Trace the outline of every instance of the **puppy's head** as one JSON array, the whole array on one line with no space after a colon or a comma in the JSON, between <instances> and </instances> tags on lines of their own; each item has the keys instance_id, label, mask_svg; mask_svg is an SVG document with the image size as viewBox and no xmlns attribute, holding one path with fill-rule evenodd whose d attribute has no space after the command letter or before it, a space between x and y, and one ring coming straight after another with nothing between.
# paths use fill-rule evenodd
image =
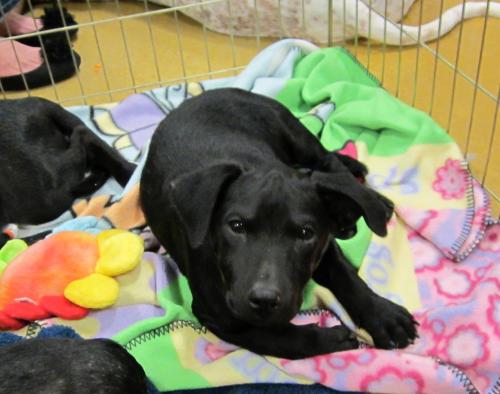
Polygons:
<instances>
[{"instance_id":1,"label":"puppy's head","mask_svg":"<svg viewBox=\"0 0 500 394\"><path fill-rule=\"evenodd\" d=\"M171 183L170 188L175 206L186 231L191 247L197 248L209 241L215 249L216 265L214 269L222 278L225 301L234 316L253 325L269 326L287 323L299 310L302 300L304 286L311 277L328 245L331 236L346 239L355 235L356 222L362 215L373 231L380 235L386 235L386 223L392 212L392 204L379 194L361 184L346 170L336 174L317 172L302 172L290 169L272 169L260 171L245 171L235 163L222 163L183 176Z\"/></svg>"}]
</instances>

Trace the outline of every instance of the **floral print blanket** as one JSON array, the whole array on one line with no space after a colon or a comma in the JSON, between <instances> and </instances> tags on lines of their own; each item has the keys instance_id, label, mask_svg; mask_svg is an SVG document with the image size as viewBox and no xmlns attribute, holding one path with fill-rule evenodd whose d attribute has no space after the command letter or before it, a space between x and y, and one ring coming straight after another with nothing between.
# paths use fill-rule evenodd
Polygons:
<instances>
[{"instance_id":1,"label":"floral print blanket","mask_svg":"<svg viewBox=\"0 0 500 394\"><path fill-rule=\"evenodd\" d=\"M389 351L371 348L369 336L354 325L331 293L313 283L307 287L303 311L295 319L296 324L315 323L324 326L339 324L339 318L367 341L360 349L293 361L257 355L219 340L198 323L190 308L191 296L186 280L168 256L150 252L144 254L143 263L122 281L120 299L114 308L92 312L86 319L71 322L55 318L32 324L19 333L33 337L41 326L60 324L71 325L84 337L111 337L126 347L143 366L149 377L160 390L207 387L253 382L319 383L339 390L384 393L500 393L500 225L490 216L488 196L471 174L457 145L430 117L392 97L350 54L339 48L321 49L301 40L283 40L264 50L236 77L162 88L131 96L120 103L71 109L99 135L140 166L125 191L111 183L91 200L76 203L74 211L46 226L73 229L114 226L134 229L150 240L137 200L138 182L149 139L159 121L184 100L205 90L228 86L235 86L273 97L287 106L328 149L337 149L366 163L370 170L368 184L395 201L396 212L389 224L389 234L384 239L372 234L362 220L358 224L358 233L353 239L341 242L341 246L366 282L377 292L409 308L420 323L418 340L406 349ZM81 215L95 216L91 225Z\"/></svg>"}]
</instances>

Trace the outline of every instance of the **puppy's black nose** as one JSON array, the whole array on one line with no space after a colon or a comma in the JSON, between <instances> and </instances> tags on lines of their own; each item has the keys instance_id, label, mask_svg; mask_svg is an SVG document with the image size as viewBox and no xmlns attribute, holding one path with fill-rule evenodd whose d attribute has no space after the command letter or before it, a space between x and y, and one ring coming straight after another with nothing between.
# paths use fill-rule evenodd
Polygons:
<instances>
[{"instance_id":1,"label":"puppy's black nose","mask_svg":"<svg viewBox=\"0 0 500 394\"><path fill-rule=\"evenodd\" d=\"M280 303L280 294L278 290L274 289L267 288L261 287L257 287L252 289L248 297L251 308L257 311L262 312L268 312L272 311L278 307Z\"/></svg>"}]
</instances>

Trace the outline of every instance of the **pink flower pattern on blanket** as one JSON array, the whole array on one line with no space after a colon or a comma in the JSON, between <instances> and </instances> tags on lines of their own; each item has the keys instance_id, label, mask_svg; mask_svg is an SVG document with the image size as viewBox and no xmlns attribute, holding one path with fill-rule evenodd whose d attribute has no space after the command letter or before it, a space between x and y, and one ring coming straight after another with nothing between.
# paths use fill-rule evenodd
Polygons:
<instances>
[{"instance_id":1,"label":"pink flower pattern on blanket","mask_svg":"<svg viewBox=\"0 0 500 394\"><path fill-rule=\"evenodd\" d=\"M281 367L291 376L308 378L327 386L352 391L395 393L490 393L500 377L498 370L500 362L500 266L496 250L499 225L492 225L486 229L483 240L464 262L458 263L444 257L441 251L416 232L409 229L408 236L415 263L416 273L423 304L421 309L413 313L420 323L418 340L408 348L396 351L389 351L367 348L293 361L281 360Z\"/></svg>"},{"instance_id":2,"label":"pink flower pattern on blanket","mask_svg":"<svg viewBox=\"0 0 500 394\"><path fill-rule=\"evenodd\" d=\"M433 189L440 194L442 198L447 200L452 199L460 199L464 197L467 187L467 180L468 176L466 171L463 169L459 160L447 159L445 165L436 170L436 178L433 183Z\"/></svg>"},{"instance_id":3,"label":"pink flower pattern on blanket","mask_svg":"<svg viewBox=\"0 0 500 394\"><path fill-rule=\"evenodd\" d=\"M434 284L436 289L438 293L450 299L462 298L470 295L474 288L477 281L473 280L470 274L466 270L462 270L457 268L452 270L446 277L441 277L434 280Z\"/></svg>"},{"instance_id":4,"label":"pink flower pattern on blanket","mask_svg":"<svg viewBox=\"0 0 500 394\"><path fill-rule=\"evenodd\" d=\"M488 322L493 326L495 330L495 334L500 338L500 295L496 294L498 295L493 295L489 297L489 307L487 311Z\"/></svg>"},{"instance_id":5,"label":"pink flower pattern on blanket","mask_svg":"<svg viewBox=\"0 0 500 394\"><path fill-rule=\"evenodd\" d=\"M446 340L445 350L449 360L455 365L463 367L472 367L476 366L482 361L486 360L489 356L489 352L487 349L488 335L482 332L476 324L460 325Z\"/></svg>"},{"instance_id":6,"label":"pink flower pattern on blanket","mask_svg":"<svg viewBox=\"0 0 500 394\"><path fill-rule=\"evenodd\" d=\"M416 393L423 393L424 383L424 378L416 371L412 371L402 372L398 369L392 366L388 366L381 369L374 375L369 375L365 377L361 383L361 388L363 391L375 393L380 392L386 392L388 389L397 392L398 388L405 387L409 392Z\"/></svg>"}]
</instances>

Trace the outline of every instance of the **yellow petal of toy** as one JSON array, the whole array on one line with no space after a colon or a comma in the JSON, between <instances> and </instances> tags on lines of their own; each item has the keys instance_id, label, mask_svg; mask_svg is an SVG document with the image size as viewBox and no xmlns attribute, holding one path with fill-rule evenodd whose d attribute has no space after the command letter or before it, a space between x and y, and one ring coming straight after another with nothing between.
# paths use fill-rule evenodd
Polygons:
<instances>
[{"instance_id":1,"label":"yellow petal of toy","mask_svg":"<svg viewBox=\"0 0 500 394\"><path fill-rule=\"evenodd\" d=\"M119 288L118 282L114 279L104 275L98 274L92 274L88 276L72 282L65 288L64 295L67 299L76 304L83 307L93 309L99 309L108 307L114 304L118 298Z\"/></svg>"},{"instance_id":2,"label":"yellow petal of toy","mask_svg":"<svg viewBox=\"0 0 500 394\"><path fill-rule=\"evenodd\" d=\"M126 233L128 232L126 230L118 229L109 229L111 230L106 230L99 233L97 236L98 243L100 243L104 241L109 238L119 234Z\"/></svg>"},{"instance_id":3,"label":"yellow petal of toy","mask_svg":"<svg viewBox=\"0 0 500 394\"><path fill-rule=\"evenodd\" d=\"M104 275L113 276L121 275L134 269L140 263L144 249L144 244L142 238L130 232L119 232L113 234L103 235L98 241L100 256L96 265L96 272Z\"/></svg>"}]
</instances>

